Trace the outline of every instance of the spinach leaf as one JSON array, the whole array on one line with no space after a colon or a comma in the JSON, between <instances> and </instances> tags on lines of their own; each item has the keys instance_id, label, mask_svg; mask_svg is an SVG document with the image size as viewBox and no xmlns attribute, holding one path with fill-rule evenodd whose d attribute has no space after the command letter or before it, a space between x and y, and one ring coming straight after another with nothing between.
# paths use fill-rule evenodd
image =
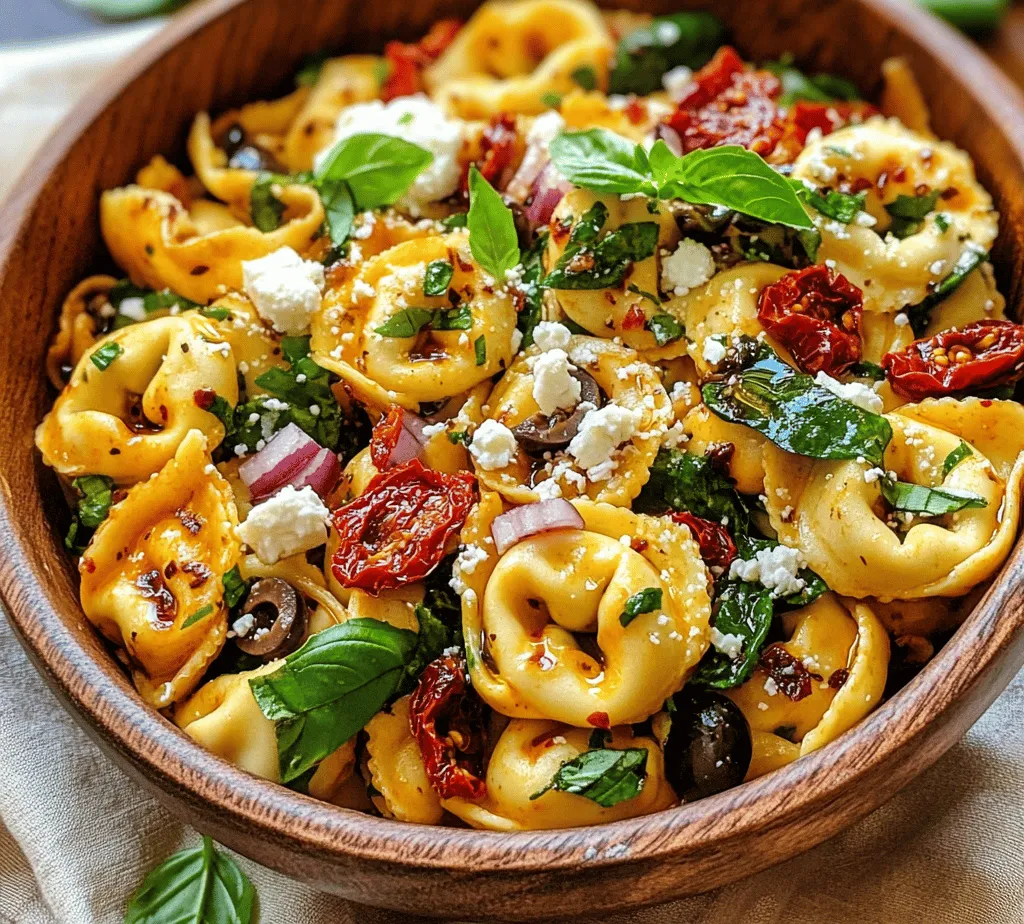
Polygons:
<instances>
[{"instance_id":1,"label":"spinach leaf","mask_svg":"<svg viewBox=\"0 0 1024 924\"><path fill-rule=\"evenodd\" d=\"M620 615L620 624L624 627L628 626L638 615L654 612L661 608L663 592L660 588L648 587L632 595L626 600L623 611Z\"/></svg>"},{"instance_id":2,"label":"spinach leaf","mask_svg":"<svg viewBox=\"0 0 1024 924\"><path fill-rule=\"evenodd\" d=\"M597 89L597 76L593 67L587 65L583 65L574 69L570 75L571 79L582 89L586 91L592 91Z\"/></svg>"},{"instance_id":3,"label":"spinach leaf","mask_svg":"<svg viewBox=\"0 0 1024 924\"><path fill-rule=\"evenodd\" d=\"M438 296L445 295L452 278L454 269L451 263L446 260L434 260L427 265L424 280L423 291L426 296Z\"/></svg>"},{"instance_id":4,"label":"spinach leaf","mask_svg":"<svg viewBox=\"0 0 1024 924\"><path fill-rule=\"evenodd\" d=\"M921 302L906 309L914 334L919 337L923 335L928 325L932 309L956 290L970 273L987 261L988 253L971 242L967 242L965 249L954 265L950 273L940 281L933 291Z\"/></svg>"},{"instance_id":5,"label":"spinach leaf","mask_svg":"<svg viewBox=\"0 0 1024 924\"><path fill-rule=\"evenodd\" d=\"M860 361L852 366L850 370L851 375L862 378L867 378L876 381L884 381L886 377L882 367L874 363L867 361Z\"/></svg>"},{"instance_id":6,"label":"spinach leaf","mask_svg":"<svg viewBox=\"0 0 1024 924\"><path fill-rule=\"evenodd\" d=\"M600 233L607 220L608 212L606 206L598 200L578 221L571 234L565 250L553 269L543 281L545 287L564 290L599 289L621 285L633 263L646 259L655 253L658 237L658 226L654 223L625 223L598 241Z\"/></svg>"},{"instance_id":7,"label":"spinach leaf","mask_svg":"<svg viewBox=\"0 0 1024 924\"><path fill-rule=\"evenodd\" d=\"M799 181L793 179L792 184L799 198L824 216L848 225L864 207L866 200L867 193L848 194L833 190L827 190L824 195L808 187Z\"/></svg>"},{"instance_id":8,"label":"spinach leaf","mask_svg":"<svg viewBox=\"0 0 1024 924\"><path fill-rule=\"evenodd\" d=\"M574 759L562 764L548 785L530 796L531 802L552 789L585 797L603 807L608 808L633 798L640 794L646 781L647 750L643 748L603 749L586 751Z\"/></svg>"},{"instance_id":9,"label":"spinach leaf","mask_svg":"<svg viewBox=\"0 0 1024 924\"><path fill-rule=\"evenodd\" d=\"M470 169L469 178L470 206L467 219L470 248L476 262L501 285L505 282L506 273L520 263L520 253L513 215L499 194L473 164Z\"/></svg>"},{"instance_id":10,"label":"spinach leaf","mask_svg":"<svg viewBox=\"0 0 1024 924\"><path fill-rule=\"evenodd\" d=\"M211 839L204 836L201 845L184 850L172 856L149 873L129 901L124 924L249 924L253 919L255 891L251 883L232 858L215 848Z\"/></svg>"},{"instance_id":11,"label":"spinach leaf","mask_svg":"<svg viewBox=\"0 0 1024 924\"><path fill-rule=\"evenodd\" d=\"M684 334L684 330L681 324L673 315L666 313L657 313L650 318L647 325L655 339L658 346L664 346L681 338Z\"/></svg>"},{"instance_id":12,"label":"spinach leaf","mask_svg":"<svg viewBox=\"0 0 1024 924\"><path fill-rule=\"evenodd\" d=\"M726 40L726 29L717 17L705 12L680 12L665 16L655 17L648 25L627 34L619 42L610 79L610 93L646 95L662 88L662 76L677 65L695 69L703 66Z\"/></svg>"},{"instance_id":13,"label":"spinach leaf","mask_svg":"<svg viewBox=\"0 0 1024 924\"><path fill-rule=\"evenodd\" d=\"M113 502L114 480L106 476L88 475L75 478L72 483L72 487L79 495L65 541L66 548L77 554L83 552L94 529L106 519Z\"/></svg>"},{"instance_id":14,"label":"spinach leaf","mask_svg":"<svg viewBox=\"0 0 1024 924\"><path fill-rule=\"evenodd\" d=\"M904 239L920 231L924 220L929 213L934 210L939 194L939 190L933 190L926 194L918 196L898 195L894 201L886 205L885 209L893 219L889 228L889 232L899 239Z\"/></svg>"},{"instance_id":15,"label":"spinach leaf","mask_svg":"<svg viewBox=\"0 0 1024 924\"><path fill-rule=\"evenodd\" d=\"M884 478L879 481L882 494L894 510L938 516L955 512L964 509L979 509L987 506L987 500L974 493L939 487L933 488Z\"/></svg>"},{"instance_id":16,"label":"spinach leaf","mask_svg":"<svg viewBox=\"0 0 1024 924\"><path fill-rule=\"evenodd\" d=\"M109 341L100 347L92 352L90 358L94 366L101 371L106 370L124 351L122 346L115 341Z\"/></svg>"},{"instance_id":17,"label":"spinach leaf","mask_svg":"<svg viewBox=\"0 0 1024 924\"><path fill-rule=\"evenodd\" d=\"M291 178L268 172L260 172L254 182L250 191L250 213L253 224L257 229L265 233L274 232L281 224L286 205L274 194L273 186L280 186L289 183Z\"/></svg>"},{"instance_id":18,"label":"spinach leaf","mask_svg":"<svg viewBox=\"0 0 1024 924\"><path fill-rule=\"evenodd\" d=\"M724 420L752 427L784 450L816 459L854 459L861 457L875 465L880 465L884 451L892 437L891 427L883 416L868 412L815 383L814 379L788 366L765 349L758 360L725 382L707 384L701 389L705 402L712 411Z\"/></svg>"},{"instance_id":19,"label":"spinach leaf","mask_svg":"<svg viewBox=\"0 0 1024 924\"><path fill-rule=\"evenodd\" d=\"M787 55L777 61L765 63L763 68L776 75L782 84L782 94L779 99L779 105L790 106L794 101L803 100L814 102L853 101L861 98L858 89L852 82L834 75L824 74L809 76L792 65L792 56Z\"/></svg>"},{"instance_id":20,"label":"spinach leaf","mask_svg":"<svg viewBox=\"0 0 1024 924\"><path fill-rule=\"evenodd\" d=\"M281 778L284 783L295 779L330 754L360 730L399 689L418 644L417 634L374 619L355 618L314 635L277 670L248 681L263 715L276 722Z\"/></svg>"},{"instance_id":21,"label":"spinach leaf","mask_svg":"<svg viewBox=\"0 0 1024 924\"><path fill-rule=\"evenodd\" d=\"M958 446L948 454L943 463L942 474L944 478L961 462L973 455L973 450L969 444L961 440Z\"/></svg>"},{"instance_id":22,"label":"spinach leaf","mask_svg":"<svg viewBox=\"0 0 1024 924\"><path fill-rule=\"evenodd\" d=\"M658 192L652 179L651 166L644 148L613 132L599 128L583 131L561 133L550 142L549 152L551 159L560 174L575 185L600 193L627 194L644 193L653 197Z\"/></svg>"},{"instance_id":23,"label":"spinach leaf","mask_svg":"<svg viewBox=\"0 0 1024 924\"><path fill-rule=\"evenodd\" d=\"M799 591L784 598L773 598L776 610L807 606L830 589L820 576L809 568L801 568L797 576L804 581L804 587ZM754 559L758 551L772 549L780 544L775 541L739 532L734 536L739 558L746 560Z\"/></svg>"},{"instance_id":24,"label":"spinach leaf","mask_svg":"<svg viewBox=\"0 0 1024 924\"><path fill-rule=\"evenodd\" d=\"M433 153L398 137L376 133L362 133L350 136L338 142L315 173L315 183L320 184L346 182L357 207L361 209L370 209L390 205L406 192L422 171L433 162Z\"/></svg>"},{"instance_id":25,"label":"spinach leaf","mask_svg":"<svg viewBox=\"0 0 1024 924\"><path fill-rule=\"evenodd\" d=\"M734 660L712 646L704 655L691 682L699 686L721 689L732 688L744 682L754 670L770 628L774 613L771 591L757 583L743 582L728 582L715 602L714 627L723 634L742 636L743 644L739 657Z\"/></svg>"},{"instance_id":26,"label":"spinach leaf","mask_svg":"<svg viewBox=\"0 0 1024 924\"><path fill-rule=\"evenodd\" d=\"M543 255L547 246L548 232L544 230L539 233L530 247L523 255L522 265L523 269L519 287L524 294L524 303L517 316L517 327L523 336L520 349L526 349L533 344L533 330L542 319L543 289L541 281L544 274Z\"/></svg>"}]
</instances>

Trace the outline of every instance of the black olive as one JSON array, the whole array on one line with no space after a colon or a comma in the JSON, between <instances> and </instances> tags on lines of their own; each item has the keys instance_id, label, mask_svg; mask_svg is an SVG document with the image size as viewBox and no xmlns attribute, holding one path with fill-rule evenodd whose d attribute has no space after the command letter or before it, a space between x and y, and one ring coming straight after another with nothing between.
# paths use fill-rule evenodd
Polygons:
<instances>
[{"instance_id":1,"label":"black olive","mask_svg":"<svg viewBox=\"0 0 1024 924\"><path fill-rule=\"evenodd\" d=\"M221 143L221 147L229 157L233 156L246 142L246 134L243 127L239 124L235 123L228 128Z\"/></svg>"},{"instance_id":2,"label":"black olive","mask_svg":"<svg viewBox=\"0 0 1024 924\"><path fill-rule=\"evenodd\" d=\"M269 661L285 656L299 648L305 636L307 625L305 602L302 597L288 582L278 578L264 578L257 581L250 589L242 613L254 616L254 624L248 633L235 639L237 647L247 654Z\"/></svg>"},{"instance_id":3,"label":"black olive","mask_svg":"<svg viewBox=\"0 0 1024 924\"><path fill-rule=\"evenodd\" d=\"M236 123L229 127L222 138L221 146L228 157L228 166L235 169L241 169L255 172L260 171L283 172L281 165L274 155L252 142L241 125Z\"/></svg>"},{"instance_id":4,"label":"black olive","mask_svg":"<svg viewBox=\"0 0 1024 924\"><path fill-rule=\"evenodd\" d=\"M570 414L560 411L549 417L541 413L534 415L513 428L513 433L525 452L532 455L541 455L566 448L578 431L579 425L590 406L600 406L601 402L600 390L595 380L586 372L577 369L570 372L571 376L581 383L580 402Z\"/></svg>"},{"instance_id":5,"label":"black olive","mask_svg":"<svg viewBox=\"0 0 1024 924\"><path fill-rule=\"evenodd\" d=\"M745 778L752 756L751 734L747 720L739 708L725 696L709 690L685 688L673 697L675 711L671 717L671 726L664 749L666 777L684 803L701 799L737 785Z\"/></svg>"}]
</instances>

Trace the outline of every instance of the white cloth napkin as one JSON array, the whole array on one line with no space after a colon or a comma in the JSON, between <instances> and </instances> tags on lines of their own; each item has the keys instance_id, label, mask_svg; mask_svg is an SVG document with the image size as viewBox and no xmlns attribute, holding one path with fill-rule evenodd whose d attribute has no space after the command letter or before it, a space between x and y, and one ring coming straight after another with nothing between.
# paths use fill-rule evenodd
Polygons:
<instances>
[{"instance_id":1,"label":"white cloth napkin","mask_svg":"<svg viewBox=\"0 0 1024 924\"><path fill-rule=\"evenodd\" d=\"M1024 918L1024 677L1023 673L951 753L883 808L832 841L774 869L701 897L608 919L614 924L1019 924ZM100 753L60 706L25 657L5 620L0 619L0 924L119 924L128 898L146 872L171 853L198 840L195 832L182 826ZM150 34L151 25L82 40L0 51L0 196L5 194L49 127L68 109L99 72ZM363 908L317 892L243 859L241 863L258 890L261 924L416 924L426 919ZM599 891L588 908L566 920L597 920L602 909Z\"/></svg>"}]
</instances>

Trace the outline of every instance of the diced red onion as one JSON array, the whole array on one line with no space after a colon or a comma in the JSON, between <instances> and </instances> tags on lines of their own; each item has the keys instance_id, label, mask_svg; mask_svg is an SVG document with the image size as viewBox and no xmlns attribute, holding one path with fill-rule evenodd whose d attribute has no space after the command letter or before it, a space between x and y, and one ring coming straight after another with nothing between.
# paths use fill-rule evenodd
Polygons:
<instances>
[{"instance_id":1,"label":"diced red onion","mask_svg":"<svg viewBox=\"0 0 1024 924\"><path fill-rule=\"evenodd\" d=\"M550 160L546 145L537 144L528 146L520 166L507 185L504 194L510 199L521 204L528 198L538 177Z\"/></svg>"},{"instance_id":2,"label":"diced red onion","mask_svg":"<svg viewBox=\"0 0 1024 924\"><path fill-rule=\"evenodd\" d=\"M239 475L249 488L251 498L257 502L273 493L289 481L291 477L304 468L319 452L322 447L294 423L290 423L269 440L263 448L239 466Z\"/></svg>"},{"instance_id":3,"label":"diced red onion","mask_svg":"<svg viewBox=\"0 0 1024 924\"><path fill-rule=\"evenodd\" d=\"M299 472L287 481L298 490L309 485L321 498L326 497L338 482L341 470L339 458L336 453L326 448L321 448L314 458Z\"/></svg>"},{"instance_id":4,"label":"diced red onion","mask_svg":"<svg viewBox=\"0 0 1024 924\"><path fill-rule=\"evenodd\" d=\"M399 433L398 440L388 456L384 468L388 469L408 462L419 457L424 449L423 444L417 439L412 431L403 425Z\"/></svg>"},{"instance_id":5,"label":"diced red onion","mask_svg":"<svg viewBox=\"0 0 1024 924\"><path fill-rule=\"evenodd\" d=\"M663 140L672 153L677 156L681 156L683 152L682 140L678 132L670 126L664 123L659 123L655 131L656 138Z\"/></svg>"},{"instance_id":6,"label":"diced red onion","mask_svg":"<svg viewBox=\"0 0 1024 924\"><path fill-rule=\"evenodd\" d=\"M526 210L526 216L533 223L539 225L546 224L550 219L555 209L564 196L572 187L570 183L558 173L557 169L549 161L534 182L532 189L533 198Z\"/></svg>"},{"instance_id":7,"label":"diced red onion","mask_svg":"<svg viewBox=\"0 0 1024 924\"><path fill-rule=\"evenodd\" d=\"M491 526L491 532L497 551L501 555L511 547L526 538L539 533L557 529L570 528L582 528L585 522L579 512L566 499L556 498L517 507L495 518Z\"/></svg>"}]
</instances>

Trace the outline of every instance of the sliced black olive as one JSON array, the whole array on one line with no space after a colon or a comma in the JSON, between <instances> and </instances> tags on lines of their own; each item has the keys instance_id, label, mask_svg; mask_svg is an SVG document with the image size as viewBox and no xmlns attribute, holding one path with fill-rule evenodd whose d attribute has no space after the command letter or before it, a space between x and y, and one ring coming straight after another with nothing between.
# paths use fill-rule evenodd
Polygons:
<instances>
[{"instance_id":1,"label":"sliced black olive","mask_svg":"<svg viewBox=\"0 0 1024 924\"><path fill-rule=\"evenodd\" d=\"M281 165L274 155L252 142L241 125L236 123L229 127L223 138L222 147L228 157L228 166L235 169L242 169L252 171L284 172Z\"/></svg>"},{"instance_id":2,"label":"sliced black olive","mask_svg":"<svg viewBox=\"0 0 1024 924\"><path fill-rule=\"evenodd\" d=\"M714 691L686 688L672 698L676 709L671 718L671 726L664 749L666 776L680 798L685 802L694 801L722 791L742 782L748 770L752 755L751 733L747 720L739 708L728 698Z\"/></svg>"},{"instance_id":3,"label":"sliced black olive","mask_svg":"<svg viewBox=\"0 0 1024 924\"><path fill-rule=\"evenodd\" d=\"M546 452L553 452L566 448L578 431L579 425L590 406L600 406L601 402L600 390L595 380L583 370L577 369L569 372L581 385L580 403L570 412L558 411L550 417L541 413L534 415L513 428L513 432L525 452L532 455L542 455Z\"/></svg>"},{"instance_id":4,"label":"sliced black olive","mask_svg":"<svg viewBox=\"0 0 1024 924\"><path fill-rule=\"evenodd\" d=\"M301 595L287 582L278 578L264 578L257 581L250 590L242 613L253 615L254 621L252 628L243 636L236 636L236 646L245 653L268 661L285 656L299 648L305 636L307 624L305 604Z\"/></svg>"}]
</instances>

